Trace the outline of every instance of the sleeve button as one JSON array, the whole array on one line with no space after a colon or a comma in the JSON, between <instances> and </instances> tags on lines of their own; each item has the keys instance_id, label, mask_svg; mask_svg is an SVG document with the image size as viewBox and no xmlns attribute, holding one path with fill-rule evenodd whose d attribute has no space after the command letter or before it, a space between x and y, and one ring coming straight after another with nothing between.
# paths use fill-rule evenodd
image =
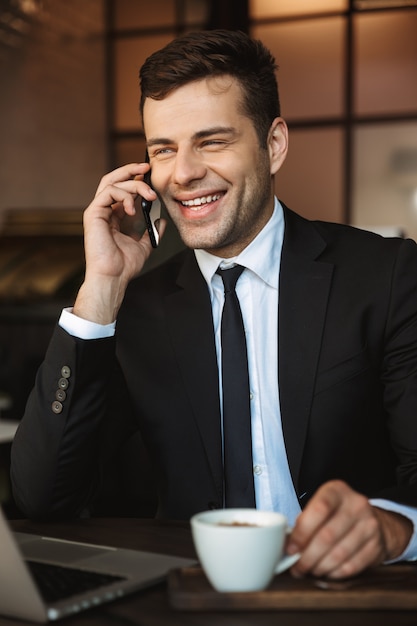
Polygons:
<instances>
[{"instance_id":1,"label":"sleeve button","mask_svg":"<svg viewBox=\"0 0 417 626\"><path fill-rule=\"evenodd\" d=\"M60 378L58 382L58 387L62 390L66 390L68 387L68 379L66 378Z\"/></svg>"},{"instance_id":2,"label":"sleeve button","mask_svg":"<svg viewBox=\"0 0 417 626\"><path fill-rule=\"evenodd\" d=\"M62 403L58 401L54 401L52 404L52 410L55 414L59 414L62 412L63 408L63 407Z\"/></svg>"},{"instance_id":3,"label":"sleeve button","mask_svg":"<svg viewBox=\"0 0 417 626\"><path fill-rule=\"evenodd\" d=\"M55 397L59 402L63 402L66 398L66 394L65 390L61 389L58 389L55 394Z\"/></svg>"},{"instance_id":4,"label":"sleeve button","mask_svg":"<svg viewBox=\"0 0 417 626\"><path fill-rule=\"evenodd\" d=\"M61 370L61 373L62 377L67 379L68 378L71 376L71 370L69 366L63 366Z\"/></svg>"}]
</instances>

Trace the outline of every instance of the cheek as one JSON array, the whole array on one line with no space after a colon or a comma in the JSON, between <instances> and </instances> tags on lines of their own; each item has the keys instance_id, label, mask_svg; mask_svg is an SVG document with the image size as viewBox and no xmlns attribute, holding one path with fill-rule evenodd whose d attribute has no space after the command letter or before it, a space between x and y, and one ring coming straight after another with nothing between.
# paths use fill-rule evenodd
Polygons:
<instances>
[{"instance_id":1,"label":"cheek","mask_svg":"<svg viewBox=\"0 0 417 626\"><path fill-rule=\"evenodd\" d=\"M256 164L252 154L245 153L236 156L236 158L229 162L219 173L223 173L224 177L228 179L238 186L242 186L248 181L252 180L255 175L256 170L259 169L259 159Z\"/></svg>"}]
</instances>

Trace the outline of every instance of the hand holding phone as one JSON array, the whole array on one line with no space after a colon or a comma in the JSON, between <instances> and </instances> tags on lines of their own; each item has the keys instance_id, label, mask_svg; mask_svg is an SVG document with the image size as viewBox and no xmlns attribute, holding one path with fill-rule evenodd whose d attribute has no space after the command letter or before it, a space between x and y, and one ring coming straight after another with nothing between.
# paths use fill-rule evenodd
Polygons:
<instances>
[{"instance_id":1,"label":"hand holding phone","mask_svg":"<svg viewBox=\"0 0 417 626\"><path fill-rule=\"evenodd\" d=\"M155 203L142 197L141 204L146 226L150 239L153 248L157 248L159 241L159 234L156 225L156 221L160 219L160 203L159 201ZM151 187L151 169L144 176L143 180ZM146 152L145 162L149 163L149 154Z\"/></svg>"}]
</instances>

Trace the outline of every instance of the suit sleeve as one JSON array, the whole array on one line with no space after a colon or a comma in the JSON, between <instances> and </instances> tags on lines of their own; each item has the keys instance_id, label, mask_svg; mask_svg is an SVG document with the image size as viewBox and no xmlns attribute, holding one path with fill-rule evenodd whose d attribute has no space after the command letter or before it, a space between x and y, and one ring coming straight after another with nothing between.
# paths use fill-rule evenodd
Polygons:
<instances>
[{"instance_id":1,"label":"suit sleeve","mask_svg":"<svg viewBox=\"0 0 417 626\"><path fill-rule=\"evenodd\" d=\"M101 467L110 451L109 441L114 448L133 431L128 404L127 394L115 355L115 342L113 338L85 341L73 337L58 326L54 332L43 363L38 371L34 387L28 400L25 412L16 434L11 450L11 478L14 497L18 507L29 519L71 517L82 515L99 488ZM125 406L118 405L117 417L114 409L118 402L117 398L124 398Z\"/></svg>"},{"instance_id":2,"label":"suit sleeve","mask_svg":"<svg viewBox=\"0 0 417 626\"><path fill-rule=\"evenodd\" d=\"M392 277L391 298L386 327L385 347L381 374L384 390L384 402L391 442L398 461L397 470L397 487L385 490L380 496L416 507L417 503L417 248L414 242L405 240L400 248Z\"/></svg>"}]
</instances>

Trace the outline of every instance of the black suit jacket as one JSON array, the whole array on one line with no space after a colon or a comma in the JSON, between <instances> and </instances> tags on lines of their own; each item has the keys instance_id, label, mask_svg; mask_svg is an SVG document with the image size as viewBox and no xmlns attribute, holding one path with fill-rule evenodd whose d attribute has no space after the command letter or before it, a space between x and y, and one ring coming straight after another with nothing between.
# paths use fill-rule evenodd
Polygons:
<instances>
[{"instance_id":1,"label":"black suit jacket","mask_svg":"<svg viewBox=\"0 0 417 626\"><path fill-rule=\"evenodd\" d=\"M158 491L158 516L187 519L198 510L222 506L221 434L217 367L209 293L192 251L186 250L167 263L130 283L118 320L116 338L90 341L75 340L59 327L54 334L12 449L12 482L17 503L27 516L69 516L93 505L112 458L140 431L150 459L150 476L155 479ZM279 390L284 436L292 478L302 507L323 482L339 477L367 496L381 496L417 506L417 245L409 240L387 239L346 226L305 220L284 207L285 229L280 275L278 326ZM66 397L59 406L53 406L63 366L68 366ZM131 475L133 483L141 478Z\"/></svg>"}]
</instances>

